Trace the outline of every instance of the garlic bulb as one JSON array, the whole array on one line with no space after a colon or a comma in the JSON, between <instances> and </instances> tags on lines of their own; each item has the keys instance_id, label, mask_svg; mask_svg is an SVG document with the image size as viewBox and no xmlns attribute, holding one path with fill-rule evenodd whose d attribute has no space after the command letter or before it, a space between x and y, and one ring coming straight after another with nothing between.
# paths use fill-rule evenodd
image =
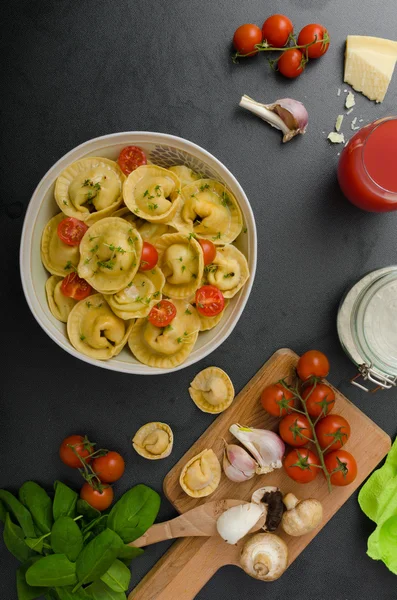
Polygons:
<instances>
[{"instance_id":1,"label":"garlic bulb","mask_svg":"<svg viewBox=\"0 0 397 600\"><path fill-rule=\"evenodd\" d=\"M273 581L280 577L285 571L288 565L288 549L286 544L281 538L274 534L268 533L260 533L249 538L243 547L240 560L240 564L246 573L255 578L264 581Z\"/></svg>"},{"instance_id":2,"label":"garlic bulb","mask_svg":"<svg viewBox=\"0 0 397 600\"><path fill-rule=\"evenodd\" d=\"M277 434L269 430L257 429L242 426L238 424L234 424L230 426L229 430L252 454L258 464L256 471L257 474L263 474L268 473L282 466L282 459L285 449L285 444Z\"/></svg>"},{"instance_id":3,"label":"garlic bulb","mask_svg":"<svg viewBox=\"0 0 397 600\"><path fill-rule=\"evenodd\" d=\"M225 441L225 446L223 460L223 469L226 475L231 481L238 482L246 481L250 479L255 475L257 466L258 466L256 462L245 449L234 444L227 444Z\"/></svg>"},{"instance_id":4,"label":"garlic bulb","mask_svg":"<svg viewBox=\"0 0 397 600\"><path fill-rule=\"evenodd\" d=\"M232 507L224 512L218 519L216 524L219 535L229 544L235 544L253 528L265 512L267 510L265 505L263 504L246 503Z\"/></svg>"},{"instance_id":5,"label":"garlic bulb","mask_svg":"<svg viewBox=\"0 0 397 600\"><path fill-rule=\"evenodd\" d=\"M306 109L302 103L294 99L286 98L277 100L272 104L263 104L256 101L245 94L241 99L239 105L244 108L255 114L274 127L282 131L283 135L283 142L287 142L295 136L299 134L304 134L306 130L308 122L308 114Z\"/></svg>"}]
</instances>

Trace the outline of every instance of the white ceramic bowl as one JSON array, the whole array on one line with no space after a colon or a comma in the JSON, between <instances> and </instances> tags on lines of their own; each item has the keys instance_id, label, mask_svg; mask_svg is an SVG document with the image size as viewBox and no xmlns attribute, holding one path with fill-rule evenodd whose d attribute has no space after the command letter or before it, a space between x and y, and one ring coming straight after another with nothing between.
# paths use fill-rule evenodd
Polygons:
<instances>
[{"instance_id":1,"label":"white ceramic bowl","mask_svg":"<svg viewBox=\"0 0 397 600\"><path fill-rule=\"evenodd\" d=\"M167 134L147 132L124 132L107 135L90 140L73 149L60 159L46 174L37 187L28 206L23 227L20 252L20 265L22 284L27 301L34 316L46 333L62 348L74 356L93 365L120 372L145 375L155 375L178 370L198 362L217 348L230 334L236 325L250 294L256 270L257 244L255 221L249 202L241 186L227 168L211 154L195 144L184 139ZM41 262L40 247L41 236L45 225L59 210L53 196L55 181L64 168L76 160L89 156L101 156L116 160L121 149L128 145L137 145L145 151L150 161L166 168L175 164L184 164L195 170L225 183L237 198L243 214L246 233L241 233L235 244L247 257L251 276L241 291L231 300L219 325L213 329L200 334L193 351L184 363L172 369L161 369L147 366L135 360L127 345L118 356L107 361L102 361L87 357L75 350L69 341L66 332L66 326L53 317L48 307L45 291L45 283L49 275Z\"/></svg>"}]
</instances>

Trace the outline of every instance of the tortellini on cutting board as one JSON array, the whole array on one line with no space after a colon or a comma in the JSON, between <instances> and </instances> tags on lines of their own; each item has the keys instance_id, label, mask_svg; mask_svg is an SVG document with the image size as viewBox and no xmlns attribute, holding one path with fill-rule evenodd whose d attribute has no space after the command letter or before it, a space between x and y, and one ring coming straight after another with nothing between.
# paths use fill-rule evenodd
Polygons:
<instances>
[{"instance_id":1,"label":"tortellini on cutting board","mask_svg":"<svg viewBox=\"0 0 397 600\"><path fill-rule=\"evenodd\" d=\"M168 424L160 422L151 422L142 426L137 432L132 440L133 446L137 453L150 460L157 460L165 458L170 455L173 445L173 432Z\"/></svg>"},{"instance_id":2,"label":"tortellini on cutting board","mask_svg":"<svg viewBox=\"0 0 397 600\"><path fill-rule=\"evenodd\" d=\"M223 294L225 298L232 298L243 286L246 282L249 276L249 269L247 261L245 257L235 246L229 244L223 247L217 248L216 256L212 264L207 266L205 270L205 278L208 283L217 287Z\"/></svg>"},{"instance_id":3,"label":"tortellini on cutting board","mask_svg":"<svg viewBox=\"0 0 397 600\"><path fill-rule=\"evenodd\" d=\"M53 316L60 321L66 323L69 315L74 306L76 305L77 301L64 295L61 290L61 285L64 278L54 275L52 275L47 281L45 286L48 305Z\"/></svg>"},{"instance_id":4,"label":"tortellini on cutting board","mask_svg":"<svg viewBox=\"0 0 397 600\"><path fill-rule=\"evenodd\" d=\"M41 242L41 257L44 267L53 275L64 277L74 269L78 264L80 257L79 246L71 246L61 241L57 233L58 224L66 217L63 213L59 213L48 222L43 231Z\"/></svg>"},{"instance_id":5,"label":"tortellini on cutting board","mask_svg":"<svg viewBox=\"0 0 397 600\"><path fill-rule=\"evenodd\" d=\"M208 367L197 374L191 383L189 389L189 393L192 399L198 407L204 412L215 414L219 414L231 405L235 395L234 387L230 378L223 370L217 367Z\"/></svg>"},{"instance_id":6,"label":"tortellini on cutting board","mask_svg":"<svg viewBox=\"0 0 397 600\"><path fill-rule=\"evenodd\" d=\"M159 239L156 246L159 253L159 265L165 277L164 294L172 298L187 298L193 294L199 287L203 276L204 264L203 254L200 244L192 237L179 233L164 235Z\"/></svg>"},{"instance_id":7,"label":"tortellini on cutting board","mask_svg":"<svg viewBox=\"0 0 397 600\"><path fill-rule=\"evenodd\" d=\"M147 316L154 305L160 301L162 297L162 291L165 281L164 275L159 268L156 267L150 271L138 272L125 288L115 294L107 296L107 300L114 313L121 318L127 320L134 318L142 318Z\"/></svg>"},{"instance_id":8,"label":"tortellini on cutting board","mask_svg":"<svg viewBox=\"0 0 397 600\"><path fill-rule=\"evenodd\" d=\"M183 468L180 477L180 484L183 490L190 496L195 498L199 498L207 496L214 492L218 486L221 478L221 467L218 459L212 449L206 449L191 459Z\"/></svg>"}]
</instances>

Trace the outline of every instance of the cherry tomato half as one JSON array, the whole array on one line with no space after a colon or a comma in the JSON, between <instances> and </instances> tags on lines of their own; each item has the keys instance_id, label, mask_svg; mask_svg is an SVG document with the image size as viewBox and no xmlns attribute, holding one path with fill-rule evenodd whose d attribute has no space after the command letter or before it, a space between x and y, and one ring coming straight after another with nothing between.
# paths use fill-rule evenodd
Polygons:
<instances>
[{"instance_id":1,"label":"cherry tomato half","mask_svg":"<svg viewBox=\"0 0 397 600\"><path fill-rule=\"evenodd\" d=\"M121 169L125 175L129 175L129 174L140 166L147 164L147 159L145 154L143 150L136 146L128 146L121 150L121 151L117 161Z\"/></svg>"},{"instance_id":2,"label":"cherry tomato half","mask_svg":"<svg viewBox=\"0 0 397 600\"><path fill-rule=\"evenodd\" d=\"M312 433L308 419L303 415L291 413L284 416L279 425L279 433L284 442L293 447L301 447L307 444L312 438Z\"/></svg>"},{"instance_id":3,"label":"cherry tomato half","mask_svg":"<svg viewBox=\"0 0 397 600\"><path fill-rule=\"evenodd\" d=\"M170 324L176 315L176 309L175 305L171 302L167 300L162 300L152 308L148 316L148 319L151 324L157 327L164 327Z\"/></svg>"},{"instance_id":4,"label":"cherry tomato half","mask_svg":"<svg viewBox=\"0 0 397 600\"><path fill-rule=\"evenodd\" d=\"M300 357L297 366L297 372L299 377L303 382L313 377L318 378L323 378L328 375L330 367L328 359L322 352L315 350L309 350Z\"/></svg>"},{"instance_id":5,"label":"cherry tomato half","mask_svg":"<svg viewBox=\"0 0 397 600\"><path fill-rule=\"evenodd\" d=\"M300 449L295 449L288 453L284 461L284 468L287 474L295 481L302 483L307 483L313 481L316 477L319 470L320 463L318 457L310 450L306 448L298 448Z\"/></svg>"},{"instance_id":6,"label":"cherry tomato half","mask_svg":"<svg viewBox=\"0 0 397 600\"><path fill-rule=\"evenodd\" d=\"M262 41L262 32L260 28L256 25L252 24L244 24L239 27L235 32L233 38L233 45L237 52L244 55L245 54L254 55L258 53L258 51L255 47L256 44L260 44Z\"/></svg>"},{"instance_id":7,"label":"cherry tomato half","mask_svg":"<svg viewBox=\"0 0 397 600\"><path fill-rule=\"evenodd\" d=\"M210 285L205 285L196 290L195 300L196 308L199 313L205 316L210 317L220 314L224 308L225 302L223 294L217 287Z\"/></svg>"},{"instance_id":8,"label":"cherry tomato half","mask_svg":"<svg viewBox=\"0 0 397 600\"><path fill-rule=\"evenodd\" d=\"M66 465L72 468L78 468L82 467L82 463L79 459L76 453L83 458L88 464L91 459L87 457L93 452L93 448L85 437L78 435L71 435L64 439L61 444L59 450L59 454L62 462Z\"/></svg>"},{"instance_id":9,"label":"cherry tomato half","mask_svg":"<svg viewBox=\"0 0 397 600\"><path fill-rule=\"evenodd\" d=\"M339 415L329 415L319 421L316 426L315 429L318 441L322 449L327 449L327 451L331 451L339 449L348 441L351 431L350 426L346 419Z\"/></svg>"},{"instance_id":10,"label":"cherry tomato half","mask_svg":"<svg viewBox=\"0 0 397 600\"><path fill-rule=\"evenodd\" d=\"M288 407L294 407L294 396L292 392L287 389L280 383L276 383L266 387L262 392L261 397L261 402L264 409L266 411L270 414L277 417L285 416L289 412Z\"/></svg>"},{"instance_id":11,"label":"cherry tomato half","mask_svg":"<svg viewBox=\"0 0 397 600\"><path fill-rule=\"evenodd\" d=\"M147 271L153 269L156 265L158 261L158 254L157 250L153 245L148 242L144 241L143 244L140 264L139 271Z\"/></svg>"},{"instance_id":12,"label":"cherry tomato half","mask_svg":"<svg viewBox=\"0 0 397 600\"><path fill-rule=\"evenodd\" d=\"M79 277L76 272L72 272L64 278L61 284L61 291L65 296L70 297L78 301L82 300L86 298L93 293L93 289L90 285L86 280Z\"/></svg>"},{"instance_id":13,"label":"cherry tomato half","mask_svg":"<svg viewBox=\"0 0 397 600\"><path fill-rule=\"evenodd\" d=\"M92 463L92 468L101 481L105 483L111 483L120 479L124 473L125 467L125 462L122 456L118 453L114 451L109 451L106 455L95 458Z\"/></svg>"},{"instance_id":14,"label":"cherry tomato half","mask_svg":"<svg viewBox=\"0 0 397 600\"><path fill-rule=\"evenodd\" d=\"M215 258L216 254L216 247L213 243L212 241L205 239L201 238L197 238L197 240L202 248L204 260L204 266L206 266L212 263Z\"/></svg>"},{"instance_id":15,"label":"cherry tomato half","mask_svg":"<svg viewBox=\"0 0 397 600\"><path fill-rule=\"evenodd\" d=\"M323 418L332 411L335 403L335 395L332 389L328 385L321 383L306 386L302 393L302 398L306 401L306 405L308 412L311 417L318 418L318 417Z\"/></svg>"},{"instance_id":16,"label":"cherry tomato half","mask_svg":"<svg viewBox=\"0 0 397 600\"><path fill-rule=\"evenodd\" d=\"M293 25L291 20L283 14L275 14L266 19L262 27L262 34L263 40L266 40L270 45L278 48L283 47L287 44L289 37L293 32Z\"/></svg>"},{"instance_id":17,"label":"cherry tomato half","mask_svg":"<svg viewBox=\"0 0 397 600\"><path fill-rule=\"evenodd\" d=\"M103 488L102 492L95 490L87 481L82 487L80 491L80 498L86 501L92 507L99 511L103 511L107 509L111 504L113 500L114 494L112 487L108 486Z\"/></svg>"},{"instance_id":18,"label":"cherry tomato half","mask_svg":"<svg viewBox=\"0 0 397 600\"><path fill-rule=\"evenodd\" d=\"M319 39L319 41L310 46L305 50L302 51L310 58L319 58L327 52L329 45L329 35L327 29L323 26L319 24L308 24L300 32L298 38L298 45L304 45L309 44Z\"/></svg>"},{"instance_id":19,"label":"cherry tomato half","mask_svg":"<svg viewBox=\"0 0 397 600\"><path fill-rule=\"evenodd\" d=\"M342 486L348 485L354 481L357 475L357 464L353 456L347 451L339 449L325 455L324 459L327 470L330 475L331 485Z\"/></svg>"},{"instance_id":20,"label":"cherry tomato half","mask_svg":"<svg viewBox=\"0 0 397 600\"><path fill-rule=\"evenodd\" d=\"M305 63L304 58L302 52L298 49L290 49L283 52L277 63L278 71L283 75L288 78L295 78L299 76L303 71L305 67Z\"/></svg>"},{"instance_id":21,"label":"cherry tomato half","mask_svg":"<svg viewBox=\"0 0 397 600\"><path fill-rule=\"evenodd\" d=\"M72 217L67 217L61 221L58 225L57 230L57 234L61 241L70 246L78 246L80 242L88 228L88 227L84 222Z\"/></svg>"}]
</instances>

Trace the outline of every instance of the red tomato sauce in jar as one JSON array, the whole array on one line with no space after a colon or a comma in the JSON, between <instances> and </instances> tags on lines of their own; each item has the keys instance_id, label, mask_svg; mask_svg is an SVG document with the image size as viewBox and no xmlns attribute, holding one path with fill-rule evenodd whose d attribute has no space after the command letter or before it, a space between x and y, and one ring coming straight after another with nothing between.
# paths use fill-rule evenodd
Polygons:
<instances>
[{"instance_id":1,"label":"red tomato sauce in jar","mask_svg":"<svg viewBox=\"0 0 397 600\"><path fill-rule=\"evenodd\" d=\"M351 139L341 153L337 173L340 186L345 196L358 207L364 210L374 212L384 212L397 210L397 117L386 117L369 124L358 131Z\"/></svg>"}]
</instances>

